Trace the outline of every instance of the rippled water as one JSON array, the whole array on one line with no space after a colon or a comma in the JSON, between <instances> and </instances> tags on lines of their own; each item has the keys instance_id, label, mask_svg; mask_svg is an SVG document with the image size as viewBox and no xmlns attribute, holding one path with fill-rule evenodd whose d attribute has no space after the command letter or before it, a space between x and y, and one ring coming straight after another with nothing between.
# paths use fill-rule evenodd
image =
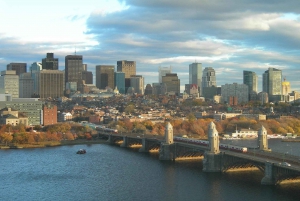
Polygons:
<instances>
[{"instance_id":1,"label":"rippled water","mask_svg":"<svg viewBox=\"0 0 300 201\"><path fill-rule=\"evenodd\" d=\"M166 201L205 200L221 201L242 200L248 201L267 200L299 200L300 194L299 190L300 184L294 184L274 186L263 186L259 184L263 174L258 172L202 173L202 161L167 162L158 160L157 155L151 155L124 148L102 144L97 145L82 145L35 149L5 150L0 150L1 169L0 174L1 183L0 192L0 200L14 201L35 200L83 200L87 201L92 200L143 200L147 201L158 200ZM87 154L79 155L75 152L81 148L87 149Z\"/></svg>"}]
</instances>

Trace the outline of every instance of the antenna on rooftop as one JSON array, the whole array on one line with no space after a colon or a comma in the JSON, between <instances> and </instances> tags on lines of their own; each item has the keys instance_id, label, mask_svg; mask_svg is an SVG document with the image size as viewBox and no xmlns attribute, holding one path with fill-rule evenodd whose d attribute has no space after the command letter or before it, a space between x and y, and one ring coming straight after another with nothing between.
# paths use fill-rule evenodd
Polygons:
<instances>
[{"instance_id":1,"label":"antenna on rooftop","mask_svg":"<svg viewBox=\"0 0 300 201\"><path fill-rule=\"evenodd\" d=\"M75 47L75 56L76 54L76 45Z\"/></svg>"}]
</instances>

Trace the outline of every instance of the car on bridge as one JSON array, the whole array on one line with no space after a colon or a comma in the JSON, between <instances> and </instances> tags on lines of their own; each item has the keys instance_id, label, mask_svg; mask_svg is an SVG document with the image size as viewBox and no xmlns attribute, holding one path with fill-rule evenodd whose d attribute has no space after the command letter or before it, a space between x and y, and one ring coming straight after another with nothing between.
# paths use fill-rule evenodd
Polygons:
<instances>
[{"instance_id":1,"label":"car on bridge","mask_svg":"<svg viewBox=\"0 0 300 201\"><path fill-rule=\"evenodd\" d=\"M284 163L280 163L280 165L287 166L291 166L291 164L287 162L282 162Z\"/></svg>"}]
</instances>

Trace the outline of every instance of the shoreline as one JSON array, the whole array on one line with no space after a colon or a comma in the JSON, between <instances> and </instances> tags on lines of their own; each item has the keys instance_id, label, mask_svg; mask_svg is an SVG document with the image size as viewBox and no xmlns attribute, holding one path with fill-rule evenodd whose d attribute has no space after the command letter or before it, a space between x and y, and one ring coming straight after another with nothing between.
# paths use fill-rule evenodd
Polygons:
<instances>
[{"instance_id":1,"label":"shoreline","mask_svg":"<svg viewBox=\"0 0 300 201\"><path fill-rule=\"evenodd\" d=\"M57 142L47 142L39 144L24 144L5 146L6 145L0 146L0 150L3 149L3 150L12 149L26 149L39 148L43 148L59 146L78 145L85 144L89 145L90 144L105 144L107 143L106 140L101 139L91 140L84 140L78 139L80 140L65 140Z\"/></svg>"}]
</instances>

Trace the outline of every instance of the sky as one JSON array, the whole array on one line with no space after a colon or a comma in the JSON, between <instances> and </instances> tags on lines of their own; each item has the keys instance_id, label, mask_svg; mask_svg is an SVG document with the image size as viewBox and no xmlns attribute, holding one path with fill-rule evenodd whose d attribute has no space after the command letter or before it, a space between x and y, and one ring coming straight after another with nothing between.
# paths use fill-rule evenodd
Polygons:
<instances>
[{"instance_id":1,"label":"sky","mask_svg":"<svg viewBox=\"0 0 300 201\"><path fill-rule=\"evenodd\" d=\"M83 55L83 63L88 64L88 70L93 72L95 77L95 65L116 65L118 60L136 61L137 74L144 76L145 84L150 84L158 82L158 67L172 67L172 72L178 74L183 92L184 84L188 84L188 65L195 62L202 63L202 67L213 67L216 72L217 85L220 86L227 83L243 83L243 70L256 72L259 80L258 91L262 91L262 73L272 67L282 70L283 77L291 83L292 90L300 91L299 65L300 61L300 0L228 0L224 1L218 0L118 0L25 0L0 0L0 70L5 70L8 63L15 62L25 62L28 67L34 62L41 62L48 52L54 53L55 58L59 58L59 69L64 70L64 56L74 54Z\"/></svg>"}]
</instances>

